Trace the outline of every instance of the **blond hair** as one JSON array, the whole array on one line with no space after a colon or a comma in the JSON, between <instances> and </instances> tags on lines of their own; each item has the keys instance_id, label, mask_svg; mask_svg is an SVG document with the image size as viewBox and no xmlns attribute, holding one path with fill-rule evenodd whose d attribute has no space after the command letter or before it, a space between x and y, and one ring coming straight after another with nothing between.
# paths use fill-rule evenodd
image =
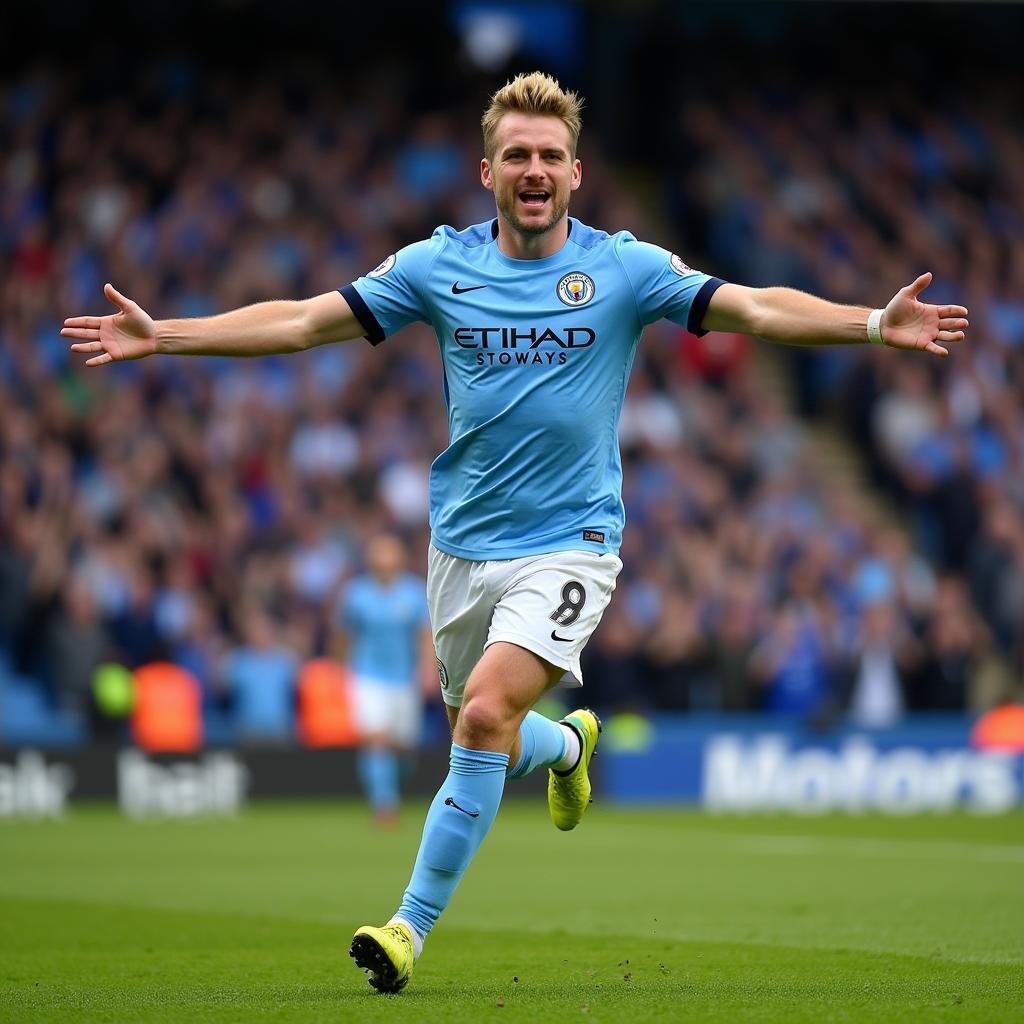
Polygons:
<instances>
[{"instance_id":1,"label":"blond hair","mask_svg":"<svg viewBox=\"0 0 1024 1024\"><path fill-rule=\"evenodd\" d=\"M495 92L481 122L483 130L484 152L487 159L493 161L496 145L495 137L498 123L505 114L513 112L557 116L566 126L570 135L570 155L574 158L582 124L580 113L584 103L577 93L563 90L556 78L539 71L518 75Z\"/></svg>"}]
</instances>

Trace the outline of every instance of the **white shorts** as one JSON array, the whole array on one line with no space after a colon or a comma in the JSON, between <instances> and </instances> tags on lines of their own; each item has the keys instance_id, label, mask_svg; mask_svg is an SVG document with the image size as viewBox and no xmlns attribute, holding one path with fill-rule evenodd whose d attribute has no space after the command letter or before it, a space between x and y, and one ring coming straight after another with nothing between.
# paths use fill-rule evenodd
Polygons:
<instances>
[{"instance_id":1,"label":"white shorts","mask_svg":"<svg viewBox=\"0 0 1024 1024\"><path fill-rule=\"evenodd\" d=\"M360 736L383 735L398 747L414 748L419 743L422 715L422 701L416 684L398 685L358 676L355 680L355 717Z\"/></svg>"},{"instance_id":2,"label":"white shorts","mask_svg":"<svg viewBox=\"0 0 1024 1024\"><path fill-rule=\"evenodd\" d=\"M507 560L478 561L463 559L446 553L431 545L428 558L427 595L443 699L448 706L460 707L469 675L487 647L500 640L521 646L565 671L562 686L582 686L580 656L608 604L623 562L614 554L571 550Z\"/></svg>"}]
</instances>

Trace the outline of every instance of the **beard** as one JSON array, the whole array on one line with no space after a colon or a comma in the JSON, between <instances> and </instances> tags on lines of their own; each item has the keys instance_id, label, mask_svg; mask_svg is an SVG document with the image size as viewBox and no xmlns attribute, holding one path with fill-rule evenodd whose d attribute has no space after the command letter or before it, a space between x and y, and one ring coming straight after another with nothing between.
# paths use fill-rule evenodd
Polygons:
<instances>
[{"instance_id":1,"label":"beard","mask_svg":"<svg viewBox=\"0 0 1024 1024\"><path fill-rule=\"evenodd\" d=\"M569 196L567 192L562 198L553 193L550 200L551 206L551 215L544 223L526 223L520 219L515 210L515 205L518 193L513 191L496 194L496 202L499 213L518 233L525 235L538 236L547 233L564 217L567 212L569 204Z\"/></svg>"}]
</instances>

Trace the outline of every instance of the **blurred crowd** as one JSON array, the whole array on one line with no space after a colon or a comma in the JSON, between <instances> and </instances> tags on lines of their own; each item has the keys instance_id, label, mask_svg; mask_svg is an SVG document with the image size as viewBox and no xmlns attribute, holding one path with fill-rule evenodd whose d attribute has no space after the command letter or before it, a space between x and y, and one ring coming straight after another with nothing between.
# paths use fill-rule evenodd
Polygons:
<instances>
[{"instance_id":1,"label":"blurred crowd","mask_svg":"<svg viewBox=\"0 0 1024 1024\"><path fill-rule=\"evenodd\" d=\"M890 652L901 696L911 707L981 707L1018 686L1024 671L1024 231L1024 121L1011 93L994 82L951 96L915 99L906 91L868 97L816 90L782 73L760 90L720 82L711 100L680 94L677 118L668 129L664 195L676 230L721 277L756 286L785 284L856 305L879 305L926 269L935 275L924 300L965 304L971 309L969 341L944 362L873 349L786 350L799 406L810 431L820 422L842 425L870 468L874 483L888 498L890 526L864 533L865 523L847 524L830 512L788 543L776 547L773 573L758 565L752 582L775 612L769 627L748 630L753 653L744 663L747 689L792 635L791 653L797 665L819 664L832 698L819 707L860 708L879 684L862 685L880 647ZM695 633L715 640L696 644L715 680L716 603L704 584L682 588L705 608ZM788 556L801 579L809 572L818 609L812 613L785 561ZM751 564L726 543L715 543L727 566ZM856 558L844 568L838 552L860 530Z\"/></svg>"},{"instance_id":2,"label":"blurred crowd","mask_svg":"<svg viewBox=\"0 0 1024 1024\"><path fill-rule=\"evenodd\" d=\"M230 707L236 666L277 678L330 649L338 596L373 535L386 528L409 540L418 572L425 568L428 464L448 441L436 340L420 325L375 350L363 341L264 360L156 359L87 371L57 332L65 315L103 312L106 279L157 317L201 316L268 298L299 298L340 287L443 222L463 226L493 217L493 200L478 184L477 107L420 115L387 80L340 84L310 65L243 79L171 61L141 76L130 96L108 94L50 70L24 75L0 91L0 669L36 680L54 706L88 713L95 665L172 659L197 675L210 706ZM662 241L709 272L747 284L790 283L841 301L878 303L926 267L937 273L929 296L971 306L972 343L943 365L885 351L818 353L796 364L804 413L840 408L902 515L886 525L867 516L857 495L823 483L806 423L758 384L752 341L716 335L699 340L664 322L646 332L621 424L627 523L619 591L583 662L590 700L607 708L780 711L824 722L848 713L865 725L889 725L911 709L982 709L1019 682L1024 662L1024 255L1020 247L1024 145L999 113L847 110L818 99L779 104L739 97L717 105L680 105L678 176L668 180L669 227L641 208L602 160L597 138L585 140L585 183L571 213L596 226Z\"/></svg>"}]
</instances>

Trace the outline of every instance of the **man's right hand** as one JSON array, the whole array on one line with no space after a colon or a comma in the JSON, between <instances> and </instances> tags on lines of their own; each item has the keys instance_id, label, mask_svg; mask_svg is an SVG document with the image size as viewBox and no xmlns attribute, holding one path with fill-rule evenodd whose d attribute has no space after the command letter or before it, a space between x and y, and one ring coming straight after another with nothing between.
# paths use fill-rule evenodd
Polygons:
<instances>
[{"instance_id":1,"label":"man's right hand","mask_svg":"<svg viewBox=\"0 0 1024 1024\"><path fill-rule=\"evenodd\" d=\"M156 331L154 321L140 306L117 291L110 283L104 286L104 293L110 302L118 307L119 312L104 316L82 316L67 318L60 333L64 337L82 339L71 346L72 352L92 355L86 361L85 366L99 366L115 361L138 359L156 353Z\"/></svg>"}]
</instances>

